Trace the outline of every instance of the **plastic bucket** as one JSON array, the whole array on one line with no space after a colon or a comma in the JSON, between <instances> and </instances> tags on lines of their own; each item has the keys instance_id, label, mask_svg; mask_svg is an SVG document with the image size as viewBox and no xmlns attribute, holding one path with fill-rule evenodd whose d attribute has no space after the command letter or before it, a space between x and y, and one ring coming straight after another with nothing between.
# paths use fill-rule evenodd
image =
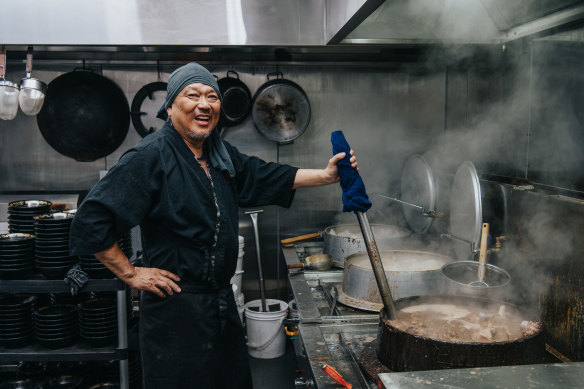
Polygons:
<instances>
[{"instance_id":1,"label":"plastic bucket","mask_svg":"<svg viewBox=\"0 0 584 389\"><path fill-rule=\"evenodd\" d=\"M244 311L246 322L248 351L250 356L261 359L268 359L280 357L285 354L286 346L286 335L284 329L284 321L287 315L288 304L283 301L272 299L266 299L266 305L279 304L279 308L277 311L259 312L261 308L261 300L253 300L245 304ZM258 311L249 309L257 307Z\"/></svg>"},{"instance_id":2,"label":"plastic bucket","mask_svg":"<svg viewBox=\"0 0 584 389\"><path fill-rule=\"evenodd\" d=\"M236 285L237 289L234 293L236 298L240 292L241 294L242 292L242 281L244 270L239 270L241 271L236 271L234 276L231 278L230 283Z\"/></svg>"}]
</instances>

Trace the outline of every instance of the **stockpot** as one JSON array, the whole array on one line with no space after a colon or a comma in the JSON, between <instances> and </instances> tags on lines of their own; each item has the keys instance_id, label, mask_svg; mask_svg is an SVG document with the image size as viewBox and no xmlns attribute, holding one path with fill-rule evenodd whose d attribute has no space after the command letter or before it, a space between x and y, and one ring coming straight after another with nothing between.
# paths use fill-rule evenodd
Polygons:
<instances>
[{"instance_id":1,"label":"stockpot","mask_svg":"<svg viewBox=\"0 0 584 389\"><path fill-rule=\"evenodd\" d=\"M361 230L358 224L341 224L333 226L327 227L322 234L324 243L324 252L332 256L336 266L343 267L343 261L352 254L367 253L366 244L362 236ZM378 249L383 250L398 248L397 244L399 240L408 236L412 233L408 230L397 226L380 224L373 224L371 225Z\"/></svg>"}]
</instances>

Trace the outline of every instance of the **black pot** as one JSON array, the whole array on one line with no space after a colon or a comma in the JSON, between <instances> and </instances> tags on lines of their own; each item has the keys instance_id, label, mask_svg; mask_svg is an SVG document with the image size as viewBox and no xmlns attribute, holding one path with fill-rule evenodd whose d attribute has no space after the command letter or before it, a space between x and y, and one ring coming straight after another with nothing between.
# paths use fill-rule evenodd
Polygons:
<instances>
[{"instance_id":1,"label":"black pot","mask_svg":"<svg viewBox=\"0 0 584 389\"><path fill-rule=\"evenodd\" d=\"M310 121L311 114L311 110L307 95L300 86L289 80L284 79L281 72L267 74L268 81L261 86L254 94L252 108L252 116L255 127L265 138L282 144L291 142L302 134L306 129ZM277 78L270 80L270 75L276 75Z\"/></svg>"},{"instance_id":2,"label":"black pot","mask_svg":"<svg viewBox=\"0 0 584 389\"><path fill-rule=\"evenodd\" d=\"M127 100L122 90L114 82L107 78L89 71L75 71L59 76L50 82L42 109L37 116L37 122L42 135L49 145L61 154L79 161L92 161L109 155L121 145L127 134L129 128L130 114Z\"/></svg>"},{"instance_id":3,"label":"black pot","mask_svg":"<svg viewBox=\"0 0 584 389\"><path fill-rule=\"evenodd\" d=\"M511 341L486 343L472 342L452 342L414 335L394 327L390 321L381 321L378 332L376 355L380 362L395 372L495 366L500 366L542 363L546 361L546 355L544 335L542 329L531 336ZM430 303L459 303L465 305L477 305L486 306L496 302L491 300L471 297L455 296L448 296L436 297L427 296L399 299L394 304L398 310L415 304ZM509 304L501 303L519 313L527 320L538 321L537 315L519 307L515 307Z\"/></svg>"},{"instance_id":4,"label":"black pot","mask_svg":"<svg viewBox=\"0 0 584 389\"><path fill-rule=\"evenodd\" d=\"M234 126L242 122L250 113L252 105L252 97L249 88L239 78L238 73L232 70L228 70L225 78L220 79L217 81L222 97L222 102L221 113L219 122L222 128L227 127ZM229 77L231 73L236 77Z\"/></svg>"}]
</instances>

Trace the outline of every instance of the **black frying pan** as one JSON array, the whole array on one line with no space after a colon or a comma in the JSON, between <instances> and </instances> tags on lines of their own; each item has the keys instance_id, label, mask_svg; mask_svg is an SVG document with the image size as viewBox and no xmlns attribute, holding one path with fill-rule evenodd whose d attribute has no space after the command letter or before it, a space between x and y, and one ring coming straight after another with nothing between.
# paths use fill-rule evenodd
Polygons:
<instances>
[{"instance_id":1,"label":"black frying pan","mask_svg":"<svg viewBox=\"0 0 584 389\"><path fill-rule=\"evenodd\" d=\"M116 83L105 77L89 71L75 71L59 76L49 83L43 107L37 117L37 122L42 135L49 145L61 154L79 161L92 161L109 155L121 145L127 134L129 128L130 114L128 102L123 92Z\"/></svg>"},{"instance_id":2,"label":"black frying pan","mask_svg":"<svg viewBox=\"0 0 584 389\"><path fill-rule=\"evenodd\" d=\"M234 126L242 122L250 113L252 104L252 96L246 84L241 81L236 71L228 70L225 78L219 79L217 82L223 99L220 120L221 127L227 127ZM230 77L230 73L236 76L234 77Z\"/></svg>"}]
</instances>

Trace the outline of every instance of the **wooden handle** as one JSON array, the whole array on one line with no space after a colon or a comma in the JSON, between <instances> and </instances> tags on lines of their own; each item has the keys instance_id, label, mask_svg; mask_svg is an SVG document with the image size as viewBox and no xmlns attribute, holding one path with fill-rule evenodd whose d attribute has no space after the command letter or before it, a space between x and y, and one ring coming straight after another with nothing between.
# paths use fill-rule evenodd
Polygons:
<instances>
[{"instance_id":1,"label":"wooden handle","mask_svg":"<svg viewBox=\"0 0 584 389\"><path fill-rule=\"evenodd\" d=\"M480 281L484 281L486 263L487 261L487 245L489 230L489 223L482 223L482 230L480 246L479 262L478 273L478 277Z\"/></svg>"},{"instance_id":2,"label":"wooden handle","mask_svg":"<svg viewBox=\"0 0 584 389\"><path fill-rule=\"evenodd\" d=\"M287 246L292 244L298 242L311 239L320 237L320 232L315 232L317 233L313 233L294 237L281 240L282 247L283 246Z\"/></svg>"},{"instance_id":3,"label":"wooden handle","mask_svg":"<svg viewBox=\"0 0 584 389\"><path fill-rule=\"evenodd\" d=\"M300 264L290 264L288 265L288 269L303 268L304 268L304 264L298 263Z\"/></svg>"}]
</instances>

